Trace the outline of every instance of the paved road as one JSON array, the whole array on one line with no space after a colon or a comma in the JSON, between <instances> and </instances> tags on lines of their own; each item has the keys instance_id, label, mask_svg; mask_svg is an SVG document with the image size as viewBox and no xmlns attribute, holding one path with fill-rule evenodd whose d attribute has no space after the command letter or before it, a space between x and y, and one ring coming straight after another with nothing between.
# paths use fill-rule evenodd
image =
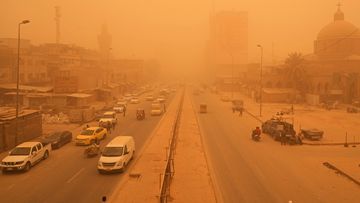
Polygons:
<instances>
[{"instance_id":1,"label":"paved road","mask_svg":"<svg viewBox=\"0 0 360 203\"><path fill-rule=\"evenodd\" d=\"M104 175L98 174L96 166L99 157L95 158L84 158L83 153L84 147L75 145L73 142L59 149L52 151L49 158L35 166L28 173L8 173L0 175L0 202L23 203L27 202L36 203L62 203L66 202L87 203L96 203L101 202L101 196L111 194L115 185L119 182L123 175L121 174L108 174ZM118 115L118 124L114 132L101 142L101 146L105 145L114 137L120 135L129 135L134 137L136 144L137 152L139 152L147 139L161 118L162 117L151 117L149 112L151 102L142 100L141 104L128 104L127 116ZM146 119L142 121L136 121L135 112L138 107L146 109ZM167 102L171 101L172 95Z\"/></svg>"},{"instance_id":2,"label":"paved road","mask_svg":"<svg viewBox=\"0 0 360 203\"><path fill-rule=\"evenodd\" d=\"M262 142L253 142L250 138L250 132L255 126L259 125L253 118L246 114L241 117L237 114L233 114L231 110L231 104L226 102L221 102L218 96L207 92L198 96L192 96L195 107L198 109L200 103L208 103L208 114L198 114L200 126L203 133L206 150L216 181L224 202L290 202L358 202L360 198L360 187L340 176L338 176L332 171L324 167L322 163L332 157L337 157L358 156L360 149L348 149L341 147L284 146L282 146L264 134Z\"/></svg>"}]
</instances>

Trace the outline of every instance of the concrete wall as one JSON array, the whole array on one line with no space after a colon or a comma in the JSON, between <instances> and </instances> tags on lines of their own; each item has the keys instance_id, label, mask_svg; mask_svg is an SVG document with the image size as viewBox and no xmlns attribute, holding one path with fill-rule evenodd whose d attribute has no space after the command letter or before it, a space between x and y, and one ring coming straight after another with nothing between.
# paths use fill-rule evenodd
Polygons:
<instances>
[{"instance_id":1,"label":"concrete wall","mask_svg":"<svg viewBox=\"0 0 360 203\"><path fill-rule=\"evenodd\" d=\"M32 139L38 137L42 135L42 117L39 111L34 113L28 114L20 117L18 121L18 132L16 137L16 124L15 119L0 122L0 152L5 150L10 149L21 143Z\"/></svg>"}]
</instances>

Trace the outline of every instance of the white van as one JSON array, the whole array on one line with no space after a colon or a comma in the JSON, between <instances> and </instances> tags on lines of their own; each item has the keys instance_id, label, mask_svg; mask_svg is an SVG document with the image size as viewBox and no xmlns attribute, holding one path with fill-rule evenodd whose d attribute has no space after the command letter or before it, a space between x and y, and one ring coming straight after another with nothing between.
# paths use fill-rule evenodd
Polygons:
<instances>
[{"instance_id":1,"label":"white van","mask_svg":"<svg viewBox=\"0 0 360 203\"><path fill-rule=\"evenodd\" d=\"M106 146L102 151L101 156L98 162L98 169L99 173L105 172L118 171L123 172L126 166L133 158L135 151L135 143L133 137L129 136L117 136L111 141Z\"/></svg>"}]
</instances>

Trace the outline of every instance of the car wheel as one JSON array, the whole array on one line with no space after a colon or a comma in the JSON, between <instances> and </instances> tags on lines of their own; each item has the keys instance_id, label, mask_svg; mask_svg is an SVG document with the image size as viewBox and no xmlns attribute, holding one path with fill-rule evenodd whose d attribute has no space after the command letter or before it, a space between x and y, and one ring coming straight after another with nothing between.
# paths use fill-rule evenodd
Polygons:
<instances>
[{"instance_id":1,"label":"car wheel","mask_svg":"<svg viewBox=\"0 0 360 203\"><path fill-rule=\"evenodd\" d=\"M30 162L27 162L24 168L25 173L26 172L30 170L31 166Z\"/></svg>"},{"instance_id":2,"label":"car wheel","mask_svg":"<svg viewBox=\"0 0 360 203\"><path fill-rule=\"evenodd\" d=\"M49 156L49 152L47 151L45 151L43 158L43 160L47 159Z\"/></svg>"}]
</instances>

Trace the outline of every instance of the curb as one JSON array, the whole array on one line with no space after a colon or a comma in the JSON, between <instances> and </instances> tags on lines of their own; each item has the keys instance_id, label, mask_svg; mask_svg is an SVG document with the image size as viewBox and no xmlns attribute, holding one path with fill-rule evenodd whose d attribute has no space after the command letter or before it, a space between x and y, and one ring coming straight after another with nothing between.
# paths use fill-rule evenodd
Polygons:
<instances>
[{"instance_id":1,"label":"curb","mask_svg":"<svg viewBox=\"0 0 360 203\"><path fill-rule=\"evenodd\" d=\"M118 194L118 193L125 184L132 179L130 176L130 175L133 171L134 168L139 161L143 154L149 146L154 137L164 120L169 111L166 111L161 118L158 123L153 130L148 138L145 142L141 150L139 151L138 151L137 155L133 161L132 162L131 166L123 173L125 175L124 176L115 186L112 192L109 193L108 198L107 198L110 203L112 202L116 202L117 201L116 198ZM169 104L167 105L170 106L175 100L177 95L175 95L172 102Z\"/></svg>"},{"instance_id":2,"label":"curb","mask_svg":"<svg viewBox=\"0 0 360 203\"><path fill-rule=\"evenodd\" d=\"M212 184L215 196L215 201L219 203L223 203L224 202L222 194L220 190L220 188L216 180L214 169L211 162L208 158L208 155L209 153L206 146L205 147L204 139L204 135L202 127L201 128L198 116L198 112L196 110L193 100L189 97L192 107L194 111L195 116L198 128L199 128L200 138L204 150L204 154L206 162L207 163L210 176L211 184ZM189 96L188 94L187 96Z\"/></svg>"}]
</instances>

